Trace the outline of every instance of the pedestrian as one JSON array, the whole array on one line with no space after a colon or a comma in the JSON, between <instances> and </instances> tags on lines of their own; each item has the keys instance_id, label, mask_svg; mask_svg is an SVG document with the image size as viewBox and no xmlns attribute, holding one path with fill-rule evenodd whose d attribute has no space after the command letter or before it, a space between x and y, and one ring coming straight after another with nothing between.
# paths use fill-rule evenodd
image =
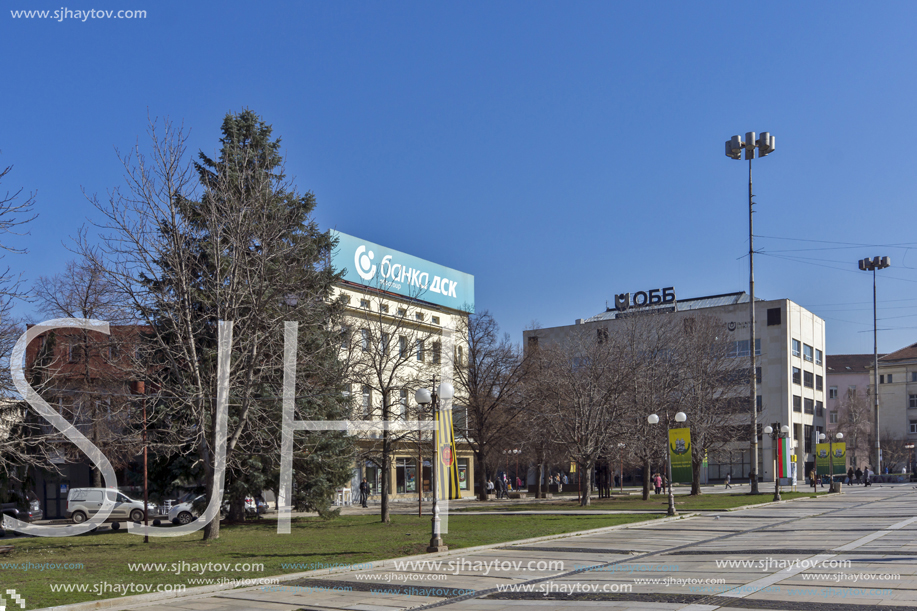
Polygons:
<instances>
[{"instance_id":1,"label":"pedestrian","mask_svg":"<svg viewBox=\"0 0 917 611\"><path fill-rule=\"evenodd\" d=\"M562 484L567 482L566 481L566 477L565 475L562 481L561 477L559 472L556 476L556 478L558 489L558 493L559 495L562 491Z\"/></svg>"},{"instance_id":2,"label":"pedestrian","mask_svg":"<svg viewBox=\"0 0 917 611\"><path fill-rule=\"evenodd\" d=\"M516 489L521 491L522 486L522 482L521 477L517 475L516 480Z\"/></svg>"},{"instance_id":3,"label":"pedestrian","mask_svg":"<svg viewBox=\"0 0 917 611\"><path fill-rule=\"evenodd\" d=\"M369 506L367 504L370 487L365 477L359 485L360 500L361 506L365 508Z\"/></svg>"},{"instance_id":4,"label":"pedestrian","mask_svg":"<svg viewBox=\"0 0 917 611\"><path fill-rule=\"evenodd\" d=\"M656 473L653 478L655 493L658 496L661 492L663 482L662 478L660 474Z\"/></svg>"},{"instance_id":5,"label":"pedestrian","mask_svg":"<svg viewBox=\"0 0 917 611\"><path fill-rule=\"evenodd\" d=\"M856 481L857 485L862 483L863 470L859 467L858 466L855 473L856 477Z\"/></svg>"},{"instance_id":6,"label":"pedestrian","mask_svg":"<svg viewBox=\"0 0 917 611\"><path fill-rule=\"evenodd\" d=\"M864 485L868 487L869 486L871 485L870 478L871 473L870 472L869 466L867 466L864 471Z\"/></svg>"},{"instance_id":7,"label":"pedestrian","mask_svg":"<svg viewBox=\"0 0 917 611\"><path fill-rule=\"evenodd\" d=\"M614 487L617 488L619 487L619 475L616 473L614 476Z\"/></svg>"},{"instance_id":8,"label":"pedestrian","mask_svg":"<svg viewBox=\"0 0 917 611\"><path fill-rule=\"evenodd\" d=\"M489 496L493 494L494 494L494 489L495 487L493 481L490 479L488 479L486 485L486 489L488 497Z\"/></svg>"},{"instance_id":9,"label":"pedestrian","mask_svg":"<svg viewBox=\"0 0 917 611\"><path fill-rule=\"evenodd\" d=\"M817 488L817 478L816 474L815 469L812 469L809 474L810 482L812 487L814 492Z\"/></svg>"},{"instance_id":10,"label":"pedestrian","mask_svg":"<svg viewBox=\"0 0 917 611\"><path fill-rule=\"evenodd\" d=\"M847 478L845 484L846 485L850 485L853 483L854 477L854 471L852 467L852 466L848 468L847 474Z\"/></svg>"},{"instance_id":11,"label":"pedestrian","mask_svg":"<svg viewBox=\"0 0 917 611\"><path fill-rule=\"evenodd\" d=\"M725 481L725 489L729 489L731 486L730 487L731 477L731 473L729 474L727 474Z\"/></svg>"}]
</instances>

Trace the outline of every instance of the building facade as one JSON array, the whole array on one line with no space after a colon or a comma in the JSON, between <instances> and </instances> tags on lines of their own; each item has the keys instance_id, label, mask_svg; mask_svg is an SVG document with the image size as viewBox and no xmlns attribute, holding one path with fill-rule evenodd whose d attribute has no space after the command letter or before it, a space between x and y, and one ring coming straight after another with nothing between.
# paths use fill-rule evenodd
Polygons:
<instances>
[{"instance_id":1,"label":"building facade","mask_svg":"<svg viewBox=\"0 0 917 611\"><path fill-rule=\"evenodd\" d=\"M874 412L871 392L872 386L871 372L874 359L874 354L827 355L827 373L828 387L826 428L830 436L842 431L844 437L849 465L855 468L871 465L875 440L873 433Z\"/></svg>"},{"instance_id":2,"label":"building facade","mask_svg":"<svg viewBox=\"0 0 917 611\"><path fill-rule=\"evenodd\" d=\"M788 299L757 300L755 305L757 373L757 403L759 432L765 426L778 423L791 425L790 435L795 449L794 459L799 479L814 466L817 435L825 429L826 374L825 363L825 324L822 319ZM642 311L654 311L677 317L703 313L720 319L729 341L735 341L735 349L730 353L733 358L749 358L749 296L744 292L676 300L669 303L633 308L627 311L626 316L638 315ZM752 468L750 442L736 441L732 449L718 452L708 459L708 476L710 480L724 479L730 473L733 478L746 477ZM606 311L585 319L578 319L573 325L526 331L523 338L527 345L537 336L537 342L559 342L586 326L602 329L625 315L616 308L606 307ZM759 461L757 471L763 481L774 481L775 446L770 438L759 434Z\"/></svg>"},{"instance_id":3,"label":"building facade","mask_svg":"<svg viewBox=\"0 0 917 611\"><path fill-rule=\"evenodd\" d=\"M904 468L914 472L914 463L917 458L914 448L917 443L917 343L880 357L878 361L879 417L880 434L882 438L883 454L882 471L887 466L899 472ZM871 382L873 366L870 362L869 367Z\"/></svg>"},{"instance_id":4,"label":"building facade","mask_svg":"<svg viewBox=\"0 0 917 611\"><path fill-rule=\"evenodd\" d=\"M415 391L419 388L436 389L443 382L453 384L454 367L464 365L467 348L460 338L474 303L474 277L346 234L334 232L339 244L332 261L334 269L345 270L344 278L336 287L336 297L345 303L345 327L341 343L342 359L349 364L350 390L355 419L397 421L430 420L432 409L416 404ZM389 433L389 498L408 501L431 496L432 433L393 431ZM357 463L354 467L351 486L354 491L365 477L373 495L381 494L383 432L360 433ZM458 393L442 407L453 409L460 494L464 496L474 496L474 454L463 438L464 411L462 397Z\"/></svg>"}]
</instances>

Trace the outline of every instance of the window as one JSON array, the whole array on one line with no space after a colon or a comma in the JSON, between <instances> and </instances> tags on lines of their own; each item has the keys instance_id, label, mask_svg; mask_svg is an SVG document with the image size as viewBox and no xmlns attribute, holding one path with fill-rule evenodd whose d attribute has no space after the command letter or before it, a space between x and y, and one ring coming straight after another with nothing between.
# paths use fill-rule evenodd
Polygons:
<instances>
[{"instance_id":1,"label":"window","mask_svg":"<svg viewBox=\"0 0 917 611\"><path fill-rule=\"evenodd\" d=\"M441 342L434 342L432 348L433 349L432 360L433 364L436 365L440 364L441 360Z\"/></svg>"},{"instance_id":2,"label":"window","mask_svg":"<svg viewBox=\"0 0 917 611\"><path fill-rule=\"evenodd\" d=\"M383 355L387 355L389 350L390 338L389 333L383 332L381 336L381 350Z\"/></svg>"},{"instance_id":3,"label":"window","mask_svg":"<svg viewBox=\"0 0 917 611\"><path fill-rule=\"evenodd\" d=\"M408 393L407 389L401 389L399 392L399 398L400 416L405 419L407 415L407 401Z\"/></svg>"},{"instance_id":4,"label":"window","mask_svg":"<svg viewBox=\"0 0 917 611\"><path fill-rule=\"evenodd\" d=\"M406 356L407 348L407 338L402 335L399 339L399 358L403 358Z\"/></svg>"},{"instance_id":5,"label":"window","mask_svg":"<svg viewBox=\"0 0 917 611\"><path fill-rule=\"evenodd\" d=\"M829 423L832 424L837 424L838 422L838 412L836 411L830 411L829 414Z\"/></svg>"},{"instance_id":6,"label":"window","mask_svg":"<svg viewBox=\"0 0 917 611\"><path fill-rule=\"evenodd\" d=\"M909 431L911 434L917 433L917 421L911 420L909 424L910 424Z\"/></svg>"},{"instance_id":7,"label":"window","mask_svg":"<svg viewBox=\"0 0 917 611\"><path fill-rule=\"evenodd\" d=\"M767 326L776 326L781 324L781 308L769 308L767 311Z\"/></svg>"},{"instance_id":8,"label":"window","mask_svg":"<svg viewBox=\"0 0 917 611\"><path fill-rule=\"evenodd\" d=\"M424 357L424 340L417 340L415 345L416 355L416 360L422 362Z\"/></svg>"},{"instance_id":9,"label":"window","mask_svg":"<svg viewBox=\"0 0 917 611\"><path fill-rule=\"evenodd\" d=\"M792 382L795 384L801 384L801 370L796 367L792 367Z\"/></svg>"},{"instance_id":10,"label":"window","mask_svg":"<svg viewBox=\"0 0 917 611\"><path fill-rule=\"evenodd\" d=\"M856 385L849 385L847 391L847 395L848 397L852 397L856 395L857 389Z\"/></svg>"},{"instance_id":11,"label":"window","mask_svg":"<svg viewBox=\"0 0 917 611\"><path fill-rule=\"evenodd\" d=\"M804 377L804 383L803 385L807 388L814 388L814 374L809 371L805 371L803 375Z\"/></svg>"},{"instance_id":12,"label":"window","mask_svg":"<svg viewBox=\"0 0 917 611\"><path fill-rule=\"evenodd\" d=\"M879 382L880 384L884 384L885 382L885 375L880 375L879 378Z\"/></svg>"},{"instance_id":13,"label":"window","mask_svg":"<svg viewBox=\"0 0 917 611\"><path fill-rule=\"evenodd\" d=\"M416 476L416 466L413 458L399 458L395 460L396 482L396 493L408 493L417 491L416 485L417 481Z\"/></svg>"},{"instance_id":14,"label":"window","mask_svg":"<svg viewBox=\"0 0 917 611\"><path fill-rule=\"evenodd\" d=\"M822 365L823 361L823 354L821 350L817 349L815 351L815 364L818 365Z\"/></svg>"},{"instance_id":15,"label":"window","mask_svg":"<svg viewBox=\"0 0 917 611\"><path fill-rule=\"evenodd\" d=\"M349 305L351 300L351 296L350 295L342 294L340 297L341 301L346 305Z\"/></svg>"},{"instance_id":16,"label":"window","mask_svg":"<svg viewBox=\"0 0 917 611\"><path fill-rule=\"evenodd\" d=\"M456 349L456 364L461 366L463 363L463 347L461 346L457 346Z\"/></svg>"},{"instance_id":17,"label":"window","mask_svg":"<svg viewBox=\"0 0 917 611\"><path fill-rule=\"evenodd\" d=\"M370 308L370 304L368 299L361 299L360 302L360 307L365 308L363 309L368 309Z\"/></svg>"},{"instance_id":18,"label":"window","mask_svg":"<svg viewBox=\"0 0 917 611\"><path fill-rule=\"evenodd\" d=\"M597 342L600 344L608 340L608 329L603 327L596 329L597 333Z\"/></svg>"},{"instance_id":19,"label":"window","mask_svg":"<svg viewBox=\"0 0 917 611\"><path fill-rule=\"evenodd\" d=\"M74 341L68 345L68 361L71 363L76 363L82 361L84 352L83 347L78 344L77 341Z\"/></svg>"},{"instance_id":20,"label":"window","mask_svg":"<svg viewBox=\"0 0 917 611\"><path fill-rule=\"evenodd\" d=\"M749 347L749 340L737 340L734 347L729 349L727 356L732 357L746 357L750 356ZM761 343L760 339L755 339L755 353L757 357L761 354Z\"/></svg>"},{"instance_id":21,"label":"window","mask_svg":"<svg viewBox=\"0 0 917 611\"><path fill-rule=\"evenodd\" d=\"M388 304L380 304L379 309L380 307L380 312L384 313L388 313L389 309L389 308Z\"/></svg>"},{"instance_id":22,"label":"window","mask_svg":"<svg viewBox=\"0 0 917 611\"><path fill-rule=\"evenodd\" d=\"M803 357L805 361L809 362L813 362L813 347L803 343Z\"/></svg>"},{"instance_id":23,"label":"window","mask_svg":"<svg viewBox=\"0 0 917 611\"><path fill-rule=\"evenodd\" d=\"M910 394L909 397L909 408L917 408L917 394Z\"/></svg>"},{"instance_id":24,"label":"window","mask_svg":"<svg viewBox=\"0 0 917 611\"><path fill-rule=\"evenodd\" d=\"M806 453L812 453L812 445L813 431L813 427L809 425L804 425L804 436L805 442L804 444Z\"/></svg>"},{"instance_id":25,"label":"window","mask_svg":"<svg viewBox=\"0 0 917 611\"><path fill-rule=\"evenodd\" d=\"M829 387L829 399L836 399L837 397L837 390L838 390L836 386L831 386L833 387Z\"/></svg>"},{"instance_id":26,"label":"window","mask_svg":"<svg viewBox=\"0 0 917 611\"><path fill-rule=\"evenodd\" d=\"M406 316L407 312L408 311L404 308L398 308L397 313L400 316Z\"/></svg>"},{"instance_id":27,"label":"window","mask_svg":"<svg viewBox=\"0 0 917 611\"><path fill-rule=\"evenodd\" d=\"M917 372L911 372L911 381L913 382L917 382Z\"/></svg>"},{"instance_id":28,"label":"window","mask_svg":"<svg viewBox=\"0 0 917 611\"><path fill-rule=\"evenodd\" d=\"M371 409L371 387L367 385L362 385L362 401L361 405L362 409L362 415L364 418L368 417Z\"/></svg>"},{"instance_id":29,"label":"window","mask_svg":"<svg viewBox=\"0 0 917 611\"><path fill-rule=\"evenodd\" d=\"M424 319L424 314L421 312L416 312L415 315L415 319L419 321L423 321Z\"/></svg>"},{"instance_id":30,"label":"window","mask_svg":"<svg viewBox=\"0 0 917 611\"><path fill-rule=\"evenodd\" d=\"M458 472L459 486L460 490L467 490L469 485L468 470L468 458L460 458L457 460Z\"/></svg>"},{"instance_id":31,"label":"window","mask_svg":"<svg viewBox=\"0 0 917 611\"><path fill-rule=\"evenodd\" d=\"M760 367L756 367L756 383L761 385L762 381L762 368Z\"/></svg>"},{"instance_id":32,"label":"window","mask_svg":"<svg viewBox=\"0 0 917 611\"><path fill-rule=\"evenodd\" d=\"M887 383L891 384L893 380L893 374L888 374L887 377Z\"/></svg>"},{"instance_id":33,"label":"window","mask_svg":"<svg viewBox=\"0 0 917 611\"><path fill-rule=\"evenodd\" d=\"M438 325L440 324L440 318L437 316L432 316L432 323Z\"/></svg>"},{"instance_id":34,"label":"window","mask_svg":"<svg viewBox=\"0 0 917 611\"><path fill-rule=\"evenodd\" d=\"M370 340L370 333L368 329L361 329L361 347L364 352L369 350Z\"/></svg>"},{"instance_id":35,"label":"window","mask_svg":"<svg viewBox=\"0 0 917 611\"><path fill-rule=\"evenodd\" d=\"M792 354L795 358L800 356L800 343L798 340L794 339L792 341Z\"/></svg>"},{"instance_id":36,"label":"window","mask_svg":"<svg viewBox=\"0 0 917 611\"><path fill-rule=\"evenodd\" d=\"M818 417L823 417L824 415L824 405L822 401L816 401L815 404L815 415Z\"/></svg>"},{"instance_id":37,"label":"window","mask_svg":"<svg viewBox=\"0 0 917 611\"><path fill-rule=\"evenodd\" d=\"M805 398L804 401L804 412L807 414L814 414L814 403L813 399Z\"/></svg>"},{"instance_id":38,"label":"window","mask_svg":"<svg viewBox=\"0 0 917 611\"><path fill-rule=\"evenodd\" d=\"M756 398L756 411L759 413L763 412L763 396L761 395L757 395Z\"/></svg>"},{"instance_id":39,"label":"window","mask_svg":"<svg viewBox=\"0 0 917 611\"><path fill-rule=\"evenodd\" d=\"M536 336L532 336L528 338L528 345L531 347L537 347L538 345L538 339L540 339Z\"/></svg>"},{"instance_id":40,"label":"window","mask_svg":"<svg viewBox=\"0 0 917 611\"><path fill-rule=\"evenodd\" d=\"M818 391L823 391L823 377L820 375L816 375L815 378L815 389Z\"/></svg>"},{"instance_id":41,"label":"window","mask_svg":"<svg viewBox=\"0 0 917 611\"><path fill-rule=\"evenodd\" d=\"M341 329L341 349L348 349L350 342L349 343L350 329L346 326Z\"/></svg>"},{"instance_id":42,"label":"window","mask_svg":"<svg viewBox=\"0 0 917 611\"><path fill-rule=\"evenodd\" d=\"M802 397L795 395L793 397L793 412L802 412Z\"/></svg>"}]
</instances>

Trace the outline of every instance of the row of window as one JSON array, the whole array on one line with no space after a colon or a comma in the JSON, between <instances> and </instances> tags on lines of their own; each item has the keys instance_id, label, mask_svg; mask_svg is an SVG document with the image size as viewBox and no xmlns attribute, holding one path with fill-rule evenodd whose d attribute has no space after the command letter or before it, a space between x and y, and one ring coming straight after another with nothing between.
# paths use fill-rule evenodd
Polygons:
<instances>
[{"instance_id":1,"label":"row of window","mask_svg":"<svg viewBox=\"0 0 917 611\"><path fill-rule=\"evenodd\" d=\"M879 374L879 383L882 384L888 383L889 384L893 383L893 374ZM917 382L917 372L910 372L911 376L910 377L910 382ZM905 379L907 379L906 374L905 375Z\"/></svg>"},{"instance_id":2,"label":"row of window","mask_svg":"<svg viewBox=\"0 0 917 611\"><path fill-rule=\"evenodd\" d=\"M416 339L410 347L410 351L418 362L424 362L426 357L425 340ZM370 351L372 344L372 335L369 329L360 329L360 347L363 352ZM408 356L409 346L409 339L401 335L398 339L398 358L404 358ZM380 349L382 353L387 355L390 349L391 337L389 333L382 332L380 339ZM436 365L441 364L441 342L432 342L432 364ZM349 349L349 330L345 328L342 334L342 349ZM463 346L456 346L455 362L460 365L463 361Z\"/></svg>"},{"instance_id":3,"label":"row of window","mask_svg":"<svg viewBox=\"0 0 917 611\"><path fill-rule=\"evenodd\" d=\"M817 416L824 416L824 405L822 401L818 401L808 398L803 399L801 396L795 395L793 397L793 411L796 412L810 414Z\"/></svg>"},{"instance_id":4,"label":"row of window","mask_svg":"<svg viewBox=\"0 0 917 611\"><path fill-rule=\"evenodd\" d=\"M730 347L726 357L732 357L736 358L741 357L746 357L750 356L750 352L749 348L750 344L749 340L737 340ZM755 356L761 356L761 339L755 339Z\"/></svg>"},{"instance_id":5,"label":"row of window","mask_svg":"<svg viewBox=\"0 0 917 611\"><path fill-rule=\"evenodd\" d=\"M808 388L813 388L819 391L823 391L823 377L808 371L802 372L798 367L792 367L792 382L799 385L800 384Z\"/></svg>"},{"instance_id":6,"label":"row of window","mask_svg":"<svg viewBox=\"0 0 917 611\"><path fill-rule=\"evenodd\" d=\"M369 299L361 298L360 301L360 307L367 310L371 310L371 303ZM420 311L416 311L414 316L415 320L421 321L425 321L425 314ZM398 317L407 317L407 309L400 307L396 309ZM379 311L382 313L389 313L389 305L382 302L379 306ZM342 295L341 298L345 304L349 304L351 300L350 295ZM431 322L434 324L440 324L440 316L431 316Z\"/></svg>"},{"instance_id":7,"label":"row of window","mask_svg":"<svg viewBox=\"0 0 917 611\"><path fill-rule=\"evenodd\" d=\"M801 343L800 340L792 339L792 353L794 357L798 357L802 356L805 361L810 362L814 361L816 365L822 365L823 361L823 353L820 349L815 349L810 345Z\"/></svg>"},{"instance_id":8,"label":"row of window","mask_svg":"<svg viewBox=\"0 0 917 611\"><path fill-rule=\"evenodd\" d=\"M403 458L397 457L394 462L395 472L395 493L403 494L407 493L418 492L418 486L425 492L429 492L431 488L430 465L429 461L423 461L421 474L417 472L417 461L413 458ZM367 461L365 468L365 476L370 489L370 494L381 494L381 467L372 461ZM469 483L469 462L467 458L457 458L459 490L467 490Z\"/></svg>"}]
</instances>

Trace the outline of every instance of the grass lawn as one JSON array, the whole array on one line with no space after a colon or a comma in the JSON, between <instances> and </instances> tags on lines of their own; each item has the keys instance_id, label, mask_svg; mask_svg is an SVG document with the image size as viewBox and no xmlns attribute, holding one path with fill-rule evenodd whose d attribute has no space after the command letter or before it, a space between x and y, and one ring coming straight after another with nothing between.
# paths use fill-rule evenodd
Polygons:
<instances>
[{"instance_id":1,"label":"grass lawn","mask_svg":"<svg viewBox=\"0 0 917 611\"><path fill-rule=\"evenodd\" d=\"M643 510L666 510L668 506L668 496L664 494L658 495L651 494L649 500L643 501L641 496L620 496L609 499L591 498L589 506L584 508L578 504L575 497L565 497L527 503L508 503L498 502L478 503L472 506L455 510L458 514L464 511L500 511L553 510L620 510L624 511ZM675 507L680 511L723 510L748 505L773 502L773 490L757 495L750 495L746 493L724 494L702 494L697 496L675 495ZM810 492L781 492L782 499L787 500L799 498L813 498L817 495Z\"/></svg>"},{"instance_id":2,"label":"grass lawn","mask_svg":"<svg viewBox=\"0 0 917 611\"><path fill-rule=\"evenodd\" d=\"M243 525L222 525L220 539L204 543L200 533L178 538L152 538L145 546L143 538L120 531L64 538L32 538L9 541L14 547L11 553L0 557L0 585L2 589L15 588L31 608L119 597L120 590L99 591L103 584L155 584L181 584L189 588L208 583L197 579L249 579L322 568L321 564L358 563L423 553L429 541L430 516L393 515L391 524L382 524L377 516L343 516L327 522L316 518L294 518L291 535L277 535L275 520L263 520ZM653 519L650 515L573 516L554 515L540 516L463 516L449 513L449 532L443 539L451 549L592 529ZM264 571L239 570L200 572L176 571L182 563L263 563ZM4 567L4 563L83 563L82 569L24 570ZM162 570L131 572L127 563L166 563ZM50 586L60 584L87 584L87 592L53 592ZM296 568L285 563L301 563Z\"/></svg>"}]
</instances>

